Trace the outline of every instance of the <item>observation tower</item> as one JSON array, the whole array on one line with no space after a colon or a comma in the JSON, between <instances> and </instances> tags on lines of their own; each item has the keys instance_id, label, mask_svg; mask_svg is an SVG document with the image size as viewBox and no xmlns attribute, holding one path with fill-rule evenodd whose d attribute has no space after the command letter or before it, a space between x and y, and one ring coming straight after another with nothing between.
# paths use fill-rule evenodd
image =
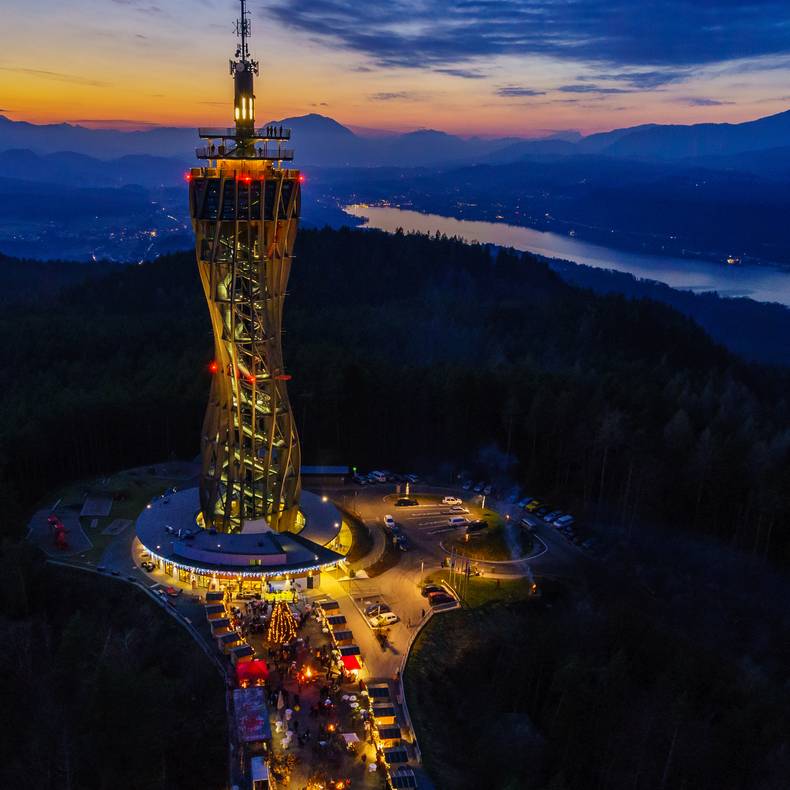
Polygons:
<instances>
[{"instance_id":1,"label":"observation tower","mask_svg":"<svg viewBox=\"0 0 790 790\"><path fill-rule=\"evenodd\" d=\"M213 376L201 440L200 508L204 527L224 533L299 530L300 447L287 392L281 342L283 305L290 271L300 209L300 173L283 165L293 160L293 151L286 146L291 131L276 125L256 129L254 81L260 66L249 54L250 22L245 0L240 0L241 14L235 28L239 42L229 70L234 82L233 128L200 128L198 134L206 142L196 150L198 159L205 160L205 166L194 168L188 173L191 218L195 234L197 262L211 318L216 356L210 366Z\"/></svg>"}]
</instances>

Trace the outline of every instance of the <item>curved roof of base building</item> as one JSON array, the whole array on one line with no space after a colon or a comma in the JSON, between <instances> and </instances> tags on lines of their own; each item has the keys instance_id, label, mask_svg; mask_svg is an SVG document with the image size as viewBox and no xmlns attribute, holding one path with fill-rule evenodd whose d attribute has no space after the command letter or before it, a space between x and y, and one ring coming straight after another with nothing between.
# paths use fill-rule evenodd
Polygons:
<instances>
[{"instance_id":1,"label":"curved roof of base building","mask_svg":"<svg viewBox=\"0 0 790 790\"><path fill-rule=\"evenodd\" d=\"M148 550L167 561L183 567L202 571L257 576L310 570L333 564L343 559L341 555L298 534L289 533L261 532L226 534L197 527L195 516L199 509L199 495L196 487L159 498L148 505L138 518L136 528L138 538Z\"/></svg>"}]
</instances>

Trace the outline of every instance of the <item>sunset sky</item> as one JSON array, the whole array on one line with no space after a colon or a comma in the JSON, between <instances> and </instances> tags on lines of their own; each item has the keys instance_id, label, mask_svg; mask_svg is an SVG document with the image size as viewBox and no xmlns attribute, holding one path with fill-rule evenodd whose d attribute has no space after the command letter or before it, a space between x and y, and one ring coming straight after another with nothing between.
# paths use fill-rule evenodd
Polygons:
<instances>
[{"instance_id":1,"label":"sunset sky","mask_svg":"<svg viewBox=\"0 0 790 790\"><path fill-rule=\"evenodd\" d=\"M528 135L572 128L587 132L647 122L741 121L790 108L790 3L761 0L750 2L691 0L391 0L385 3L356 0L252 0L252 53L262 63L256 102L260 121L318 111L350 126L398 130L433 128L466 135ZM0 45L0 112L16 120L141 128L148 124L190 126L228 123L232 83L226 68L235 46L233 24L239 5L232 0L40 0L33 4L14 0L4 6Z\"/></svg>"}]
</instances>

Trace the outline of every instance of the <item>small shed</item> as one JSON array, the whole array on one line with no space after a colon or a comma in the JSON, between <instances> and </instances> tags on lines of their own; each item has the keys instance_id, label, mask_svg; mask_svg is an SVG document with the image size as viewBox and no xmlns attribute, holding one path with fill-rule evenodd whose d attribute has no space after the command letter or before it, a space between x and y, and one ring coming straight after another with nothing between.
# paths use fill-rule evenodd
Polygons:
<instances>
[{"instance_id":1,"label":"small shed","mask_svg":"<svg viewBox=\"0 0 790 790\"><path fill-rule=\"evenodd\" d=\"M326 617L326 621L329 626L333 628L346 625L347 621L345 617L341 614L334 614Z\"/></svg>"},{"instance_id":2,"label":"small shed","mask_svg":"<svg viewBox=\"0 0 790 790\"><path fill-rule=\"evenodd\" d=\"M255 656L255 651L250 645L242 644L230 650L230 654L231 662L235 665L241 662L254 660Z\"/></svg>"},{"instance_id":3,"label":"small shed","mask_svg":"<svg viewBox=\"0 0 790 790\"><path fill-rule=\"evenodd\" d=\"M207 604L204 608L206 616L209 621L219 619L225 618L227 613L224 605L218 604Z\"/></svg>"},{"instance_id":4,"label":"small shed","mask_svg":"<svg viewBox=\"0 0 790 790\"><path fill-rule=\"evenodd\" d=\"M377 703L373 705L373 716L378 726L395 725L397 720L395 707L390 703Z\"/></svg>"},{"instance_id":5,"label":"small shed","mask_svg":"<svg viewBox=\"0 0 790 790\"><path fill-rule=\"evenodd\" d=\"M416 778L412 769L407 767L400 767L393 770L390 775L392 787L398 790L418 787Z\"/></svg>"},{"instance_id":6,"label":"small shed","mask_svg":"<svg viewBox=\"0 0 790 790\"><path fill-rule=\"evenodd\" d=\"M227 598L226 591L208 591L205 596L206 604L224 604Z\"/></svg>"},{"instance_id":7,"label":"small shed","mask_svg":"<svg viewBox=\"0 0 790 790\"><path fill-rule=\"evenodd\" d=\"M238 634L234 631L228 631L227 633L217 636L217 642L220 649L227 655L235 647L239 645L242 641Z\"/></svg>"},{"instance_id":8,"label":"small shed","mask_svg":"<svg viewBox=\"0 0 790 790\"><path fill-rule=\"evenodd\" d=\"M390 691L388 683L377 683L375 684L371 684L367 686L368 693L371 699L375 702L386 701L390 701Z\"/></svg>"},{"instance_id":9,"label":"small shed","mask_svg":"<svg viewBox=\"0 0 790 790\"><path fill-rule=\"evenodd\" d=\"M408 763L409 759L408 752L404 746L393 747L384 749L384 757L387 763L392 765Z\"/></svg>"},{"instance_id":10,"label":"small shed","mask_svg":"<svg viewBox=\"0 0 790 790\"><path fill-rule=\"evenodd\" d=\"M353 635L352 631L348 630L338 630L333 632L333 636L335 643L339 646L345 646L353 644Z\"/></svg>"},{"instance_id":11,"label":"small shed","mask_svg":"<svg viewBox=\"0 0 790 790\"><path fill-rule=\"evenodd\" d=\"M381 743L383 748L388 748L401 745L401 731L399 726L393 725L378 728L378 738Z\"/></svg>"},{"instance_id":12,"label":"small shed","mask_svg":"<svg viewBox=\"0 0 790 790\"><path fill-rule=\"evenodd\" d=\"M216 637L231 630L231 622L229 618L217 618L219 619L210 620L209 623L212 635Z\"/></svg>"}]
</instances>

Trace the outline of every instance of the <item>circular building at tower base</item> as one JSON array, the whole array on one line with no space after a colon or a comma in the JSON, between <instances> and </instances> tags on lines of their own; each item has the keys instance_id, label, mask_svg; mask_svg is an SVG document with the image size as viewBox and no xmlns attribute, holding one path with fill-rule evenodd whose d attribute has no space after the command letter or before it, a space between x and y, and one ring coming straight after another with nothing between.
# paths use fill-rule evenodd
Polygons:
<instances>
[{"instance_id":1,"label":"circular building at tower base","mask_svg":"<svg viewBox=\"0 0 790 790\"><path fill-rule=\"evenodd\" d=\"M321 571L332 570L344 556L328 546L335 544L342 521L340 513L332 503L310 492L302 492L301 509L305 526L299 533L264 531L257 524L255 531L227 534L198 527L197 516L200 511L199 489L195 487L161 496L149 503L137 519L136 536L156 565L167 574L197 589L233 589L258 593L291 588L296 579L305 588L319 587Z\"/></svg>"}]
</instances>

